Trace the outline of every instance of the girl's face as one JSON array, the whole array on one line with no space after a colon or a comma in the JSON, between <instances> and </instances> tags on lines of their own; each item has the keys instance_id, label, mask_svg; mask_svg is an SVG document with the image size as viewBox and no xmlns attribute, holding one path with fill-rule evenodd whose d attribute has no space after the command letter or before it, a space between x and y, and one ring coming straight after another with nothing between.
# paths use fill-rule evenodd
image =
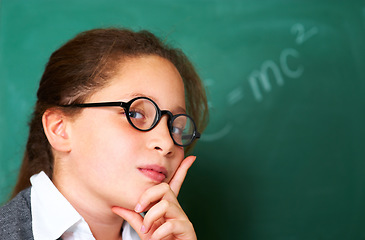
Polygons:
<instances>
[{"instance_id":1,"label":"girl's face","mask_svg":"<svg viewBox=\"0 0 365 240\"><path fill-rule=\"evenodd\" d=\"M78 195L91 204L103 204L107 206L121 206L126 208L133 209L142 193L152 186L164 182L169 183L184 157L184 149L174 144L169 132L167 124L168 116L164 115L156 127L150 131L144 132L135 129L129 124L122 108L118 107L99 107L97 108L86 108L69 124L70 128L69 136L72 144L68 162L64 163L67 167L67 176L71 185L66 188L72 188ZM148 97L155 101L161 110L169 110L174 114L185 113L185 104L184 85L181 77L174 65L166 59L156 56L145 56L137 58L132 58L123 62L108 85L90 97L86 102L103 102L120 101L127 102L135 97L142 96Z\"/></svg>"}]
</instances>

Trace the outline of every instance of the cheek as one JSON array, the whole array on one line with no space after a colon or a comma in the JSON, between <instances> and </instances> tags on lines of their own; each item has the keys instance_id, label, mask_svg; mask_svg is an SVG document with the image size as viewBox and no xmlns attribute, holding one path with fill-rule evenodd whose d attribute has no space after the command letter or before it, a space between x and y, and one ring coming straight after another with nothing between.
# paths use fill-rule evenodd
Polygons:
<instances>
[{"instance_id":1,"label":"cheek","mask_svg":"<svg viewBox=\"0 0 365 240\"><path fill-rule=\"evenodd\" d=\"M184 159L184 150L182 149L178 149L175 153L175 157L173 163L171 164L171 168L173 171L173 175L167 180L168 184L174 176L179 167L180 167L181 163Z\"/></svg>"},{"instance_id":2,"label":"cheek","mask_svg":"<svg viewBox=\"0 0 365 240\"><path fill-rule=\"evenodd\" d=\"M75 158L80 158L84 160L85 164L94 165L94 167L105 168L112 164L117 164L117 166L123 165L125 161L131 161L131 153L136 153L143 141L132 141L136 138L140 139L139 132L138 132L122 121L118 119L114 120L114 122L109 119L103 119L94 116L94 118L86 122L80 122L74 128L75 130L72 136L73 147L72 152Z\"/></svg>"}]
</instances>

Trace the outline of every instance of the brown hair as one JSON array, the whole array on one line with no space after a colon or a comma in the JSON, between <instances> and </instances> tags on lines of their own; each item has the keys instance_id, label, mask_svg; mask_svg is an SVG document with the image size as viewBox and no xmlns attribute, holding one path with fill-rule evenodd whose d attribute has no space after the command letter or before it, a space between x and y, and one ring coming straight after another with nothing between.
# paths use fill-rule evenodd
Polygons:
<instances>
[{"instance_id":1,"label":"brown hair","mask_svg":"<svg viewBox=\"0 0 365 240\"><path fill-rule=\"evenodd\" d=\"M155 55L163 57L173 63L183 78L185 88L187 111L193 118L197 125L198 130L202 132L207 125L208 112L206 96L202 82L192 64L180 49L172 48L147 31L134 32L127 29L110 28L106 29L96 29L80 33L52 54L47 64L39 85L36 105L30 123L29 135L17 183L13 191L13 196L30 185L29 177L43 170L52 180L53 168L53 153L44 132L42 122L42 116L47 109L61 105L81 103L98 90L107 84L109 79L115 74L113 70L124 58L148 55ZM76 114L78 110L71 109L65 114ZM191 145L185 148L185 153L189 152L193 146Z\"/></svg>"}]
</instances>

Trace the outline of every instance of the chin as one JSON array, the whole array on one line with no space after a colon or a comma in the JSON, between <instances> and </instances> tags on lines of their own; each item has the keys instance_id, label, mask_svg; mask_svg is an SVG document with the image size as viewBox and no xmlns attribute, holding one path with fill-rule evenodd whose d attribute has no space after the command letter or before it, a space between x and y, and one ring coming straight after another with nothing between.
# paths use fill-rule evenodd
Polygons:
<instances>
[{"instance_id":1,"label":"chin","mask_svg":"<svg viewBox=\"0 0 365 240\"><path fill-rule=\"evenodd\" d=\"M119 207L134 211L135 208L138 202L138 200L131 200L127 202L126 203L126 199L122 199L124 200L121 200L117 201L119 200L112 202L114 203L109 206L112 207Z\"/></svg>"},{"instance_id":2,"label":"chin","mask_svg":"<svg viewBox=\"0 0 365 240\"><path fill-rule=\"evenodd\" d=\"M134 209L138 203L139 199L141 195L139 192L134 191L131 193L126 194L125 192L123 193L120 192L115 194L112 196L110 196L109 200L106 200L110 203L108 205L111 207L120 207L131 210L135 210Z\"/></svg>"}]
</instances>

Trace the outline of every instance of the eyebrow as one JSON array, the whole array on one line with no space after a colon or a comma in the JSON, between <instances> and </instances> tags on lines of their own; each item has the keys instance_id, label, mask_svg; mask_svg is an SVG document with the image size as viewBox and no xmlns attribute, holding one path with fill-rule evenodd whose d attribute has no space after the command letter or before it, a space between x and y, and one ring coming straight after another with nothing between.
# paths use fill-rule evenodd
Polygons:
<instances>
[{"instance_id":1,"label":"eyebrow","mask_svg":"<svg viewBox=\"0 0 365 240\"><path fill-rule=\"evenodd\" d=\"M124 98L128 98L128 101L134 98L139 97L146 97L152 99L158 106L160 108L160 107L157 103L157 100L153 97L149 95L140 93L132 93L124 95ZM171 109L171 112L175 114L177 113L181 114L180 113L186 114L187 113L185 108L181 107L182 106L178 106L173 109ZM168 109L161 109L159 110L170 110Z\"/></svg>"}]
</instances>

